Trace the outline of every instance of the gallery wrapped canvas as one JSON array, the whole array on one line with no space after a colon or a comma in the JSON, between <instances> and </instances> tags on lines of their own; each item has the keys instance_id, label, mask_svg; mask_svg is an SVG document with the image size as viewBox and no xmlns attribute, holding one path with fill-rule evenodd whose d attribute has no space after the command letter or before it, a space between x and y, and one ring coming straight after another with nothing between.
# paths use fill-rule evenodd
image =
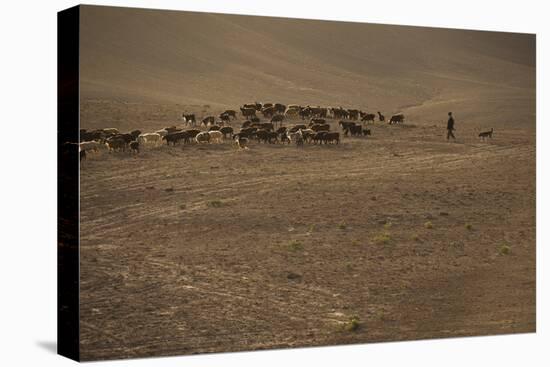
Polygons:
<instances>
[{"instance_id":1,"label":"gallery wrapped canvas","mask_svg":"<svg viewBox=\"0 0 550 367\"><path fill-rule=\"evenodd\" d=\"M81 5L58 13L58 353L81 361L190 354L534 332L536 328L535 287L535 35L494 32Z\"/></svg>"}]
</instances>

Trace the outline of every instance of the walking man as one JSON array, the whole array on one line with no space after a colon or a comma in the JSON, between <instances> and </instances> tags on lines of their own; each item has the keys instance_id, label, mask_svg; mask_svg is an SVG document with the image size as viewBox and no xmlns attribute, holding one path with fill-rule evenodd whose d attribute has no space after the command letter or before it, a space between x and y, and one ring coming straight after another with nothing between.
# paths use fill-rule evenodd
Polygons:
<instances>
[{"instance_id":1,"label":"walking man","mask_svg":"<svg viewBox=\"0 0 550 367\"><path fill-rule=\"evenodd\" d=\"M452 112L449 112L448 115L449 117L447 125L447 136L446 138L448 141L451 136L455 141L456 139L453 133L454 127L454 119L452 115Z\"/></svg>"}]
</instances>

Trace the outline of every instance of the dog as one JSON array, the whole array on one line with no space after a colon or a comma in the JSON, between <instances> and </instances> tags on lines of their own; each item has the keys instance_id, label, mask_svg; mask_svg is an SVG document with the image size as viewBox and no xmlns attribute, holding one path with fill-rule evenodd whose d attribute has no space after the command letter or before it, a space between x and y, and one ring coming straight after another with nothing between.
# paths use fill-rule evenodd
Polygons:
<instances>
[{"instance_id":1,"label":"dog","mask_svg":"<svg viewBox=\"0 0 550 367\"><path fill-rule=\"evenodd\" d=\"M479 133L478 137L482 140L485 140L487 138L492 138L493 132L493 128L490 129L492 130Z\"/></svg>"}]
</instances>

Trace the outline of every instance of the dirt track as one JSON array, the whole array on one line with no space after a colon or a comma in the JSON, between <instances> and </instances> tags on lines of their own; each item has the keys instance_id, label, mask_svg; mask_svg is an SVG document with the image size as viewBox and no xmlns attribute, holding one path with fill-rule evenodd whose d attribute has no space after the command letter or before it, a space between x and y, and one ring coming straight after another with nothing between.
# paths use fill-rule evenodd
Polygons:
<instances>
[{"instance_id":1,"label":"dirt track","mask_svg":"<svg viewBox=\"0 0 550 367\"><path fill-rule=\"evenodd\" d=\"M458 125L458 143L445 143L442 126L413 121L403 126L372 125L372 138L343 138L341 145L297 147L251 143L249 151L238 151L230 144L147 149L138 156L121 153L92 153L81 165L81 343L83 360L290 347L535 331L535 129L496 129L493 141L478 142L475 127ZM351 317L359 318L358 330L349 330ZM510 254L501 253L504 245L509 246ZM159 126L141 126L153 130Z\"/></svg>"}]
</instances>

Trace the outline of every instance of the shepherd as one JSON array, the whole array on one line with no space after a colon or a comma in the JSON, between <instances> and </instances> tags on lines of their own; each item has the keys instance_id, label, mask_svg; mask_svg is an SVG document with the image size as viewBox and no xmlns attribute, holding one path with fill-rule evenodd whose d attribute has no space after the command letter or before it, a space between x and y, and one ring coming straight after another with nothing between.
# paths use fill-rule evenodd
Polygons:
<instances>
[{"instance_id":1,"label":"shepherd","mask_svg":"<svg viewBox=\"0 0 550 367\"><path fill-rule=\"evenodd\" d=\"M447 136L446 138L448 141L451 136L455 141L456 139L453 133L454 127L454 119L452 115L452 112L448 112L449 120L448 118L447 129Z\"/></svg>"}]
</instances>

